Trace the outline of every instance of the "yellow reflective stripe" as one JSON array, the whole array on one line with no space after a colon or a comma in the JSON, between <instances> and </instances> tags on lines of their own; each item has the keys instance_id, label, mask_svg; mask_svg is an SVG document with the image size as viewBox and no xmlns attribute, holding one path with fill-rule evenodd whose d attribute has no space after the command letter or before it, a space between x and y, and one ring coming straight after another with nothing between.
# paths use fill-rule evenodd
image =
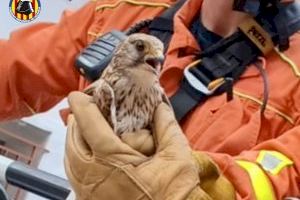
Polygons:
<instances>
[{"instance_id":1,"label":"yellow reflective stripe","mask_svg":"<svg viewBox=\"0 0 300 200\"><path fill-rule=\"evenodd\" d=\"M99 11L100 9L109 8L113 8L117 7L122 3L127 3L140 6L157 7L162 7L169 8L170 6L169 4L165 3L157 3L144 1L130 0L121 0L117 2L112 4L103 4L99 6L96 7L96 11Z\"/></svg>"},{"instance_id":2,"label":"yellow reflective stripe","mask_svg":"<svg viewBox=\"0 0 300 200\"><path fill-rule=\"evenodd\" d=\"M295 123L294 119L287 114L282 112L274 107L268 104L267 103L266 109L270 110L274 112L286 120L291 124L294 125ZM234 95L238 96L242 98L248 99L257 103L260 105L264 104L263 103L262 101L254 97L244 93L240 92L236 90L233 90ZM197 65L201 62L201 59L197 60L188 65L187 68L191 68ZM218 82L222 81L222 77L221 79L217 79ZM217 88L217 85L214 85L214 88Z\"/></svg>"},{"instance_id":3,"label":"yellow reflective stripe","mask_svg":"<svg viewBox=\"0 0 300 200\"><path fill-rule=\"evenodd\" d=\"M275 51L283 61L287 63L292 69L296 77L300 78L300 72L298 66L289 58L283 53L281 52L276 48L275 47Z\"/></svg>"},{"instance_id":4,"label":"yellow reflective stripe","mask_svg":"<svg viewBox=\"0 0 300 200\"><path fill-rule=\"evenodd\" d=\"M274 107L267 104L266 109L270 110L274 112L286 120L291 124L294 125L295 123L294 119L287 114L284 113ZM233 90L234 95L238 96L242 98L248 99L257 103L260 105L264 104L263 103L262 101L254 97L243 93L236 90ZM191 68L197 65L201 62L201 59L197 60L188 65L187 68ZM217 81L222 81L222 79L217 79ZM217 88L216 85L214 85L214 88Z\"/></svg>"},{"instance_id":5,"label":"yellow reflective stripe","mask_svg":"<svg viewBox=\"0 0 300 200\"><path fill-rule=\"evenodd\" d=\"M186 67L189 68L193 67L197 65L201 62L201 59L197 59L199 60L196 60L191 63Z\"/></svg>"},{"instance_id":6,"label":"yellow reflective stripe","mask_svg":"<svg viewBox=\"0 0 300 200\"><path fill-rule=\"evenodd\" d=\"M239 160L240 161L236 161L242 168L246 170L250 178L253 189L257 200L276 200L271 183L270 182L270 181L261 168L256 164L251 162Z\"/></svg>"},{"instance_id":7,"label":"yellow reflective stripe","mask_svg":"<svg viewBox=\"0 0 300 200\"><path fill-rule=\"evenodd\" d=\"M224 78L219 78L214 80L208 84L207 89L213 91L215 90L225 83L225 82ZM187 69L194 67L200 63L201 62L203 61L201 59L197 59L199 60L194 61L185 68L189 68Z\"/></svg>"},{"instance_id":8,"label":"yellow reflective stripe","mask_svg":"<svg viewBox=\"0 0 300 200\"><path fill-rule=\"evenodd\" d=\"M279 152L275 151L273 151L261 150L256 160L261 166L264 170L269 172L274 175L276 175L284 168L288 166L293 165L293 161L291 160L283 154Z\"/></svg>"},{"instance_id":9,"label":"yellow reflective stripe","mask_svg":"<svg viewBox=\"0 0 300 200\"><path fill-rule=\"evenodd\" d=\"M33 108L25 101L23 101L23 102L25 106L30 112L32 115L37 114Z\"/></svg>"},{"instance_id":10,"label":"yellow reflective stripe","mask_svg":"<svg viewBox=\"0 0 300 200\"><path fill-rule=\"evenodd\" d=\"M100 32L98 33L90 31L89 30L87 34L93 36L97 38L101 36L103 33Z\"/></svg>"},{"instance_id":11,"label":"yellow reflective stripe","mask_svg":"<svg viewBox=\"0 0 300 200\"><path fill-rule=\"evenodd\" d=\"M266 109L270 110L274 112L286 120L291 124L294 125L295 123L294 119L287 114L282 112L274 107L268 104L267 103ZM236 90L233 90L233 94L242 98L248 99L257 103L260 105L264 104L263 103L262 101L254 97L244 93L240 92ZM197 65L201 62L201 59L197 60L188 65L187 68L191 68ZM221 79L215 79L219 82L214 82L216 83L220 83L222 81L222 77ZM215 86L220 86L215 84L214 87L214 88L218 88ZM211 84L210 86L212 86ZM208 89L210 89L209 87Z\"/></svg>"},{"instance_id":12,"label":"yellow reflective stripe","mask_svg":"<svg viewBox=\"0 0 300 200\"><path fill-rule=\"evenodd\" d=\"M294 125L295 123L293 118L286 114L280 111L274 107L269 105L270 104L267 104L266 109L270 110L274 112L289 122L290 124ZM238 91L235 90L233 91L234 95L247 99L248 99L257 103L261 105L264 103L260 100L252 96L242 93Z\"/></svg>"},{"instance_id":13,"label":"yellow reflective stripe","mask_svg":"<svg viewBox=\"0 0 300 200\"><path fill-rule=\"evenodd\" d=\"M95 32L93 32L89 31L88 34L89 35L96 37L98 37L98 34Z\"/></svg>"}]
</instances>

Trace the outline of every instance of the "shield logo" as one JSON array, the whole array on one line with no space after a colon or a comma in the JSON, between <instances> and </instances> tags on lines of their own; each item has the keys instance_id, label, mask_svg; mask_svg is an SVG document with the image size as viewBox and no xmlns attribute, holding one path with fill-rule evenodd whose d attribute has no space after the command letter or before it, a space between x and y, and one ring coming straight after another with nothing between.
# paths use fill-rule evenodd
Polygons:
<instances>
[{"instance_id":1,"label":"shield logo","mask_svg":"<svg viewBox=\"0 0 300 200\"><path fill-rule=\"evenodd\" d=\"M29 22L35 19L39 14L41 9L41 5L40 0L10 0L9 9L11 14L17 21L24 22Z\"/></svg>"}]
</instances>

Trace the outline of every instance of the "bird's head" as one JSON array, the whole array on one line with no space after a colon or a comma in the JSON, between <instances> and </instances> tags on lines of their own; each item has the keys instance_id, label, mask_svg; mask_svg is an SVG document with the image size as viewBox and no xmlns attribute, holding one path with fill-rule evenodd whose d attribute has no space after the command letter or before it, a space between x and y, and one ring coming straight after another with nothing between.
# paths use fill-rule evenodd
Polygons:
<instances>
[{"instance_id":1,"label":"bird's head","mask_svg":"<svg viewBox=\"0 0 300 200\"><path fill-rule=\"evenodd\" d=\"M162 64L164 60L164 46L162 42L157 38L153 36L141 33L137 33L131 35L121 43L119 47L116 50L115 54L115 58L121 62L123 67L141 67L145 69L150 70L156 73L160 72Z\"/></svg>"}]
</instances>

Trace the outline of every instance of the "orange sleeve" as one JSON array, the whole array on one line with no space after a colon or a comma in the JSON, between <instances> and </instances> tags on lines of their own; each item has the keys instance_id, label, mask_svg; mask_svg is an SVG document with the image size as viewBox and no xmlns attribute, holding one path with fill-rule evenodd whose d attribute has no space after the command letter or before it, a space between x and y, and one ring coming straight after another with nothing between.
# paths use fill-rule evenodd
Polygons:
<instances>
[{"instance_id":1,"label":"orange sleeve","mask_svg":"<svg viewBox=\"0 0 300 200\"><path fill-rule=\"evenodd\" d=\"M286 197L299 197L300 193L300 187L299 183L300 177L300 127L298 126L288 131L279 137L262 143L258 145L252 150L243 152L237 157L232 157L228 155L213 153L209 153L210 155L218 164L227 178L232 182L236 190L238 200L250 200L255 199L254 191L252 187L251 181L249 177L247 172L237 165L236 160L246 160L251 162L256 163L257 158L261 150L274 151L279 152L289 158L294 164L285 167L277 174L273 174L267 171L265 173L270 181L275 195L277 199L283 199Z\"/></svg>"},{"instance_id":2,"label":"orange sleeve","mask_svg":"<svg viewBox=\"0 0 300 200\"><path fill-rule=\"evenodd\" d=\"M91 2L82 8L72 14L64 13L59 23L55 24L51 23L39 23L19 30L12 33L9 39L0 41L0 72L1 76L0 83L0 120L6 120L26 116L36 112L42 112L47 110L53 106L66 96L70 91L78 89L79 81L79 75L74 67L74 58L87 43L87 32L94 18L95 8L95 3Z\"/></svg>"}]
</instances>

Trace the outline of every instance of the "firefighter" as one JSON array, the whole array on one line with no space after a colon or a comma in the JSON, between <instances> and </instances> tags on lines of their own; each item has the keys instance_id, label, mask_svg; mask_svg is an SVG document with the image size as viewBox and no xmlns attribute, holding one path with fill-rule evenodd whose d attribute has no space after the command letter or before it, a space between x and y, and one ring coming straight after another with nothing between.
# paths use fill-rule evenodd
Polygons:
<instances>
[{"instance_id":1,"label":"firefighter","mask_svg":"<svg viewBox=\"0 0 300 200\"><path fill-rule=\"evenodd\" d=\"M180 121L180 127L169 108L164 105L157 107L155 115L155 132L158 145L154 157L145 157L117 139L102 116L96 112L87 95L80 92L74 92L69 95L69 101L72 114L69 118L65 165L69 179L79 199L216 199L226 195L225 199L283 199L290 196L299 197L300 193L299 180L300 169L298 144L300 140L299 117L299 71L300 57L296 55L300 48L300 36L296 33L289 38L289 45L284 52L272 48L271 52L250 65L259 65L267 78L268 91L264 90L265 81L256 67L248 67L235 83L232 93L233 98L227 102L226 94L211 96L204 102L198 105ZM2 78L0 85L1 97L0 101L1 109L0 116L2 120L17 118L48 110L72 91L83 90L89 83L74 69L74 61L80 50L103 34L113 29L124 30L139 21L157 16L173 4L175 0L102 0L91 2L74 13L65 13L58 24L40 23L14 32L8 41L0 41L1 74ZM184 69L194 61L200 53L218 41L231 35L237 31L238 25L252 17L249 13L234 11L232 5L239 1L229 0L187 0L174 17L174 32L168 47L161 77L161 82L169 96L174 95L178 89L183 76ZM220 171L222 175L215 178L211 178L212 182L200 181L216 172ZM92 123L96 118L98 125Z\"/></svg>"}]
</instances>

